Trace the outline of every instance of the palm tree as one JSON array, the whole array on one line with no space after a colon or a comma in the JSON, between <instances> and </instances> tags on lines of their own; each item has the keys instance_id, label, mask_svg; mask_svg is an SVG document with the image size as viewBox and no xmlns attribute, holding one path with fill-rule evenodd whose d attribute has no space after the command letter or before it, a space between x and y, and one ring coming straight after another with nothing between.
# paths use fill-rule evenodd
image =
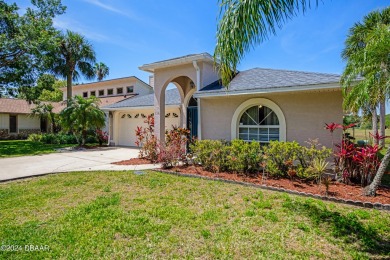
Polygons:
<instances>
[{"instance_id":1,"label":"palm tree","mask_svg":"<svg viewBox=\"0 0 390 260\"><path fill-rule=\"evenodd\" d=\"M102 81L103 79L109 75L109 67L103 63L101 62L94 64L94 71L96 76L98 80L98 81Z\"/></svg>"},{"instance_id":2,"label":"palm tree","mask_svg":"<svg viewBox=\"0 0 390 260\"><path fill-rule=\"evenodd\" d=\"M100 100L92 95L90 98L84 98L80 96L76 96L70 100L68 106L60 113L61 121L62 126L65 131L71 131L76 137L81 136L81 145L85 145L86 140L87 136L87 131L90 129L99 129L105 126L105 114L99 107Z\"/></svg>"},{"instance_id":3,"label":"palm tree","mask_svg":"<svg viewBox=\"0 0 390 260\"><path fill-rule=\"evenodd\" d=\"M83 36L77 33L67 30L65 34L59 35L57 44L53 51L52 55L54 58L51 65L52 71L57 75L67 79L67 101L71 100L72 96L72 86L73 80L78 80L81 74L88 79L92 79L95 75L93 65L96 59L93 47Z\"/></svg>"},{"instance_id":4,"label":"palm tree","mask_svg":"<svg viewBox=\"0 0 390 260\"><path fill-rule=\"evenodd\" d=\"M369 94L370 103L375 103L375 110L371 110L376 114L376 106L379 105L380 111L380 135L385 136L385 110L386 98L388 94L385 83L385 76L383 72L387 70L385 64L388 63L388 46L379 46L386 42L380 39L387 36L382 34L388 32L388 27L390 23L390 8L386 8L382 12L376 11L365 16L362 23L357 23L352 27L345 43L346 46L342 53L342 58L348 62L341 81L344 88L351 88L362 87L358 85L365 85ZM357 76L363 76L357 86L353 86ZM384 145L384 138L380 141L382 146ZM378 130L373 128L373 135Z\"/></svg>"},{"instance_id":5,"label":"palm tree","mask_svg":"<svg viewBox=\"0 0 390 260\"><path fill-rule=\"evenodd\" d=\"M373 104L380 104L381 121L381 135L385 136L384 129L384 125L385 121L384 116L385 112L384 105L390 94L390 58L390 6L381 11L375 11L365 16L362 23L357 23L351 28L350 33L346 41L346 47L342 53L342 57L347 60L347 65L343 75L342 84L346 87L356 88L351 84L358 76L362 77L356 87L364 85L366 94L368 93L366 102ZM375 196L377 188L380 183L386 168L390 160L390 147L389 147L371 184L364 189L364 194L368 196ZM376 105L374 110L376 111Z\"/></svg>"},{"instance_id":6,"label":"palm tree","mask_svg":"<svg viewBox=\"0 0 390 260\"><path fill-rule=\"evenodd\" d=\"M247 51L255 45L267 40L268 36L276 33L276 27L280 28L289 19L301 12L304 13L310 6L311 0L253 0L249 1L235 0L219 0L221 5L220 9L221 17L217 30L217 42L214 53L214 60L219 63L219 70L223 85L227 87L230 81L235 74L237 66ZM319 4L317 0L315 5Z\"/></svg>"},{"instance_id":7,"label":"palm tree","mask_svg":"<svg viewBox=\"0 0 390 260\"><path fill-rule=\"evenodd\" d=\"M379 96L378 91L379 89L373 81L369 79L361 80L357 81L347 77L349 68L352 67L349 63L343 75L341 82L344 87L343 90L343 97L344 95L343 106L344 110L356 114L360 111L362 111L366 114L370 112L372 121L372 134L375 135L378 131L378 126L377 105L379 101ZM378 140L374 139L375 144L378 144Z\"/></svg>"},{"instance_id":8,"label":"palm tree","mask_svg":"<svg viewBox=\"0 0 390 260\"><path fill-rule=\"evenodd\" d=\"M37 116L38 116L42 119L45 119L50 124L50 128L49 132L54 133L52 132L56 131L57 126L56 123L56 115L53 111L53 105L49 103L38 103L32 110L32 115Z\"/></svg>"}]
</instances>

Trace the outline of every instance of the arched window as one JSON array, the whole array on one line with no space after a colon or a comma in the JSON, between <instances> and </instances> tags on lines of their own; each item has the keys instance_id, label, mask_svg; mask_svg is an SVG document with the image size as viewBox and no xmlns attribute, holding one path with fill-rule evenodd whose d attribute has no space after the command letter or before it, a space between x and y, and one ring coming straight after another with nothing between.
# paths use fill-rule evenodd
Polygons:
<instances>
[{"instance_id":1,"label":"arched window","mask_svg":"<svg viewBox=\"0 0 390 260\"><path fill-rule=\"evenodd\" d=\"M273 140L280 140L280 125L278 117L274 111L266 106L260 105L256 105L251 107L244 111L239 121L238 138L247 141L257 141L263 143L267 143Z\"/></svg>"}]
</instances>

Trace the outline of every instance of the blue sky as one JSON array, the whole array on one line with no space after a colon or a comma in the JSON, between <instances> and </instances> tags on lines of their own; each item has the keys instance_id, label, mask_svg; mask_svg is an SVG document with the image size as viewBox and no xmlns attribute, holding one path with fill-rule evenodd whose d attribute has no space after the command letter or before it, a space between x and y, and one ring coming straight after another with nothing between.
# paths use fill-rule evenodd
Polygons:
<instances>
[{"instance_id":1,"label":"blue sky","mask_svg":"<svg viewBox=\"0 0 390 260\"><path fill-rule=\"evenodd\" d=\"M65 30L69 29L83 34L94 46L98 60L107 64L111 70L108 79L134 75L147 82L149 74L138 69L143 64L194 53L208 52L212 55L216 41L215 37L219 11L217 0L163 0L64 0L62 2L68 7L66 13L56 18L54 23L57 28ZM320 72L339 73L343 71L344 65L340 55L349 28L371 11L380 9L390 4L390 0L322 0L317 8L312 8L304 15L299 15L286 23L276 36L271 36L267 42L257 46L247 54L240 65L238 70L243 70L255 67L274 68ZM20 0L16 3L23 8L29 5L29 0ZM80 80L84 83L89 81Z\"/></svg>"}]
</instances>

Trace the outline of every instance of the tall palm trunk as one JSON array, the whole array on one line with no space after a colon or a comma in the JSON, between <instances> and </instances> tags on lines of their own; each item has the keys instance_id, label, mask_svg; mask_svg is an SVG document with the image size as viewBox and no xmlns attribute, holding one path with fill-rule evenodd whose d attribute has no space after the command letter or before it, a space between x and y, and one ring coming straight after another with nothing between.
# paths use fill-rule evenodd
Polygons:
<instances>
[{"instance_id":1,"label":"tall palm trunk","mask_svg":"<svg viewBox=\"0 0 390 260\"><path fill-rule=\"evenodd\" d=\"M72 72L68 73L67 78L67 104L69 107L69 101L71 100L72 96L72 73L70 73Z\"/></svg>"},{"instance_id":2,"label":"tall palm trunk","mask_svg":"<svg viewBox=\"0 0 390 260\"><path fill-rule=\"evenodd\" d=\"M385 136L385 130L386 124L385 120L386 112L386 104L385 99L382 99L380 102L380 134L381 136ZM385 146L385 139L381 139L380 141L379 139L379 145L383 147Z\"/></svg>"},{"instance_id":3,"label":"tall palm trunk","mask_svg":"<svg viewBox=\"0 0 390 260\"><path fill-rule=\"evenodd\" d=\"M379 168L371 184L368 186L364 188L363 193L366 196L374 196L376 195L376 191L379 185L387 167L390 161L390 146L387 150L385 155L382 160Z\"/></svg>"},{"instance_id":4,"label":"tall palm trunk","mask_svg":"<svg viewBox=\"0 0 390 260\"><path fill-rule=\"evenodd\" d=\"M372 134L375 135L377 133L378 129L377 116L378 118L377 114L376 107L372 107L374 108L371 108L372 120ZM374 144L378 144L378 140L374 138Z\"/></svg>"}]
</instances>

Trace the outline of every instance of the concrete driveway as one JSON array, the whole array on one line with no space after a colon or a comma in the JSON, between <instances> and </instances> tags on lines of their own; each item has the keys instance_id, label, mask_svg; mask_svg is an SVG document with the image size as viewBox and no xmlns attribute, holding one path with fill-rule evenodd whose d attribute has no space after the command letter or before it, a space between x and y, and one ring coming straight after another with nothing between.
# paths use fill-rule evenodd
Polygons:
<instances>
[{"instance_id":1,"label":"concrete driveway","mask_svg":"<svg viewBox=\"0 0 390 260\"><path fill-rule=\"evenodd\" d=\"M106 170L136 170L156 168L160 166L156 165L114 165L110 163L132 158L136 158L138 155L138 149L134 148L110 147L97 150L68 151L44 155L28 156L0 159L0 181L15 179L25 177L40 175L59 172L85 171Z\"/></svg>"}]
</instances>

